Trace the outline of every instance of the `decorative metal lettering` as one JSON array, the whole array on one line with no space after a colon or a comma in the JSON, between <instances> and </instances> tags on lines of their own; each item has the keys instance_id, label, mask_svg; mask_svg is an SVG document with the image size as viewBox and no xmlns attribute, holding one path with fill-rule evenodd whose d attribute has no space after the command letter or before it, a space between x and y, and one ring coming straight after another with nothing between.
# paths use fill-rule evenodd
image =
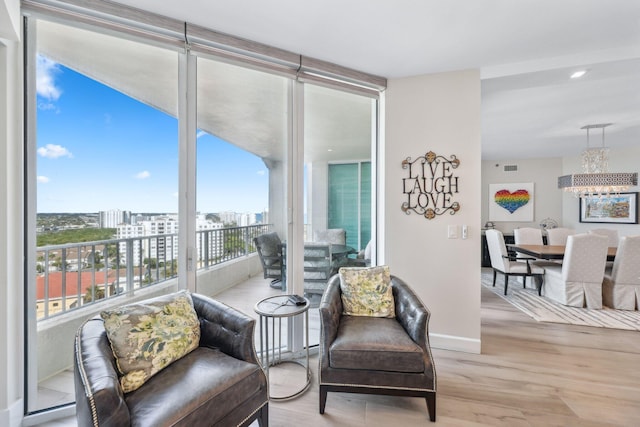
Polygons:
<instances>
[{"instance_id":1,"label":"decorative metal lettering","mask_svg":"<svg viewBox=\"0 0 640 427\"><path fill-rule=\"evenodd\" d=\"M430 151L414 160L409 157L402 161L402 169L408 169L409 176L403 179L403 192L407 197L407 201L403 202L401 208L408 216L412 211L423 216L429 220L448 211L451 216L460 210L460 204L452 200L454 193L458 193L458 176L453 176L453 170L458 168L460 161L455 155L451 155L449 159Z\"/></svg>"}]
</instances>

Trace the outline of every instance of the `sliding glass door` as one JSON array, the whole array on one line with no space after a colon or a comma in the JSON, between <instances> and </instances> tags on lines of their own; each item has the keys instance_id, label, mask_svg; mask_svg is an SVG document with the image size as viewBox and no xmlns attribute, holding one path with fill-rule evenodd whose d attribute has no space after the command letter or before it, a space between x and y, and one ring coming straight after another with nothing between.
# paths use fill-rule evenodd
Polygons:
<instances>
[{"instance_id":1,"label":"sliding glass door","mask_svg":"<svg viewBox=\"0 0 640 427\"><path fill-rule=\"evenodd\" d=\"M331 241L332 259L331 273L335 274L340 266L362 265L355 260L374 236L371 229L373 214L371 201L372 193L372 160L375 156L376 142L376 124L377 102L371 98L311 84L306 84L304 92L304 143L305 191L305 242L321 242L327 238L326 230L339 230L336 234L341 238ZM312 318L317 318L317 309L324 287L318 287L317 278L312 266L306 274L305 287L312 302ZM313 329L312 342L318 343L320 330Z\"/></svg>"},{"instance_id":2,"label":"sliding glass door","mask_svg":"<svg viewBox=\"0 0 640 427\"><path fill-rule=\"evenodd\" d=\"M284 263L285 245L289 240L287 211L289 174L288 165L290 99L291 79L227 63L210 56L198 56L197 61L197 193L197 227L205 221L208 230L197 228L197 246L204 249L209 245L208 265L197 276L196 289L200 292L214 295L225 290L222 296L224 302L246 313L253 313L254 306L261 299L287 291L287 270ZM264 247L258 257L255 239L273 232L282 246ZM223 275L236 278L237 285L232 289L219 278ZM287 349L288 334L284 333L279 342Z\"/></svg>"}]
</instances>

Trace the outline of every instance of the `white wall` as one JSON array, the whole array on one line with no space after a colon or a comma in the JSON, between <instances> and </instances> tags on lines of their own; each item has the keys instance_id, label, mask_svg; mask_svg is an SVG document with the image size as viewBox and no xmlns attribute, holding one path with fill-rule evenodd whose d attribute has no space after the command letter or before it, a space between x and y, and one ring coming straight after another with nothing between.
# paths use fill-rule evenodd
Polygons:
<instances>
[{"instance_id":1,"label":"white wall","mask_svg":"<svg viewBox=\"0 0 640 427\"><path fill-rule=\"evenodd\" d=\"M442 348L472 352L480 352L480 263L481 259L480 220L481 208L480 77L478 69L389 80L386 92L386 121L384 167L385 182L384 235L384 258L392 273L405 280L417 293L432 313L429 328L432 346ZM414 213L407 215L400 209L406 198L402 193L402 179L407 177L407 170L401 167L402 159L423 156L428 150L444 156L456 155L461 162L455 173L459 178L459 192L454 198L462 207L455 215L446 214L430 220ZM468 239L447 239L448 225L460 226L465 224L469 227Z\"/></svg>"},{"instance_id":2,"label":"white wall","mask_svg":"<svg viewBox=\"0 0 640 427\"><path fill-rule=\"evenodd\" d=\"M636 224L613 224L579 223L579 200L572 195L563 193L562 203L563 207L563 222L568 228L573 228L578 232L585 232L591 229L598 228L613 228L618 230L620 236L636 235L640 235L640 225ZM609 172L640 172L640 146L631 148L611 150L609 161ZM579 152L574 156L563 158L563 175L574 173L581 173L580 158ZM640 186L635 186L628 191L635 192L640 191Z\"/></svg>"},{"instance_id":3,"label":"white wall","mask_svg":"<svg viewBox=\"0 0 640 427\"><path fill-rule=\"evenodd\" d=\"M557 188L557 178L562 175L562 158L538 158L538 159L486 161L482 161L482 224L489 220L489 203L490 199L489 184L528 183L534 183L534 219L530 222L495 222L496 228L504 233L512 233L514 228L531 227L537 228L542 220L550 217L562 226L563 218L562 206L563 192ZM504 172L504 165L517 165L518 170L514 172Z\"/></svg>"},{"instance_id":4,"label":"white wall","mask_svg":"<svg viewBox=\"0 0 640 427\"><path fill-rule=\"evenodd\" d=\"M22 256L23 252L22 237L23 230L22 139L22 104L21 51L18 42L0 39L0 344L0 426L19 426L22 418L23 378L23 359L24 355L23 334L23 263ZM11 16L15 13L19 16L19 2L13 1L8 3L3 1L0 5L0 15L7 6Z\"/></svg>"},{"instance_id":5,"label":"white wall","mask_svg":"<svg viewBox=\"0 0 640 427\"><path fill-rule=\"evenodd\" d=\"M15 40L19 39L20 21L20 0L0 0L0 38Z\"/></svg>"}]
</instances>

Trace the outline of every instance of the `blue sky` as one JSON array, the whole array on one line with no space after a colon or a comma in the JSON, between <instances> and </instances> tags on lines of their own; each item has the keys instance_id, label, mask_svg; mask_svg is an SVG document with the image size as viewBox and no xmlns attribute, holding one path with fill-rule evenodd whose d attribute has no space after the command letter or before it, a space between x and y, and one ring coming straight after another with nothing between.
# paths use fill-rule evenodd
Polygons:
<instances>
[{"instance_id":1,"label":"blue sky","mask_svg":"<svg viewBox=\"0 0 640 427\"><path fill-rule=\"evenodd\" d=\"M42 213L57 212L97 212L103 210L118 209L136 212L178 212L178 121L172 117L61 65L39 56L37 64L37 211ZM204 213L224 211L249 212L262 212L268 204L268 171L261 159L211 135L199 131L197 146L197 209Z\"/></svg>"}]
</instances>

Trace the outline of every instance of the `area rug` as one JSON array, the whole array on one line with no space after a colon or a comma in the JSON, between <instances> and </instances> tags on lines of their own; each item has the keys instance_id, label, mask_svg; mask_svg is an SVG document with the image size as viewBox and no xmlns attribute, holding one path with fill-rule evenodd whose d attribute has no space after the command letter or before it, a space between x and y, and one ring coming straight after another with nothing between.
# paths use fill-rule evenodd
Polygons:
<instances>
[{"instance_id":1,"label":"area rug","mask_svg":"<svg viewBox=\"0 0 640 427\"><path fill-rule=\"evenodd\" d=\"M508 295L504 296L504 275L498 274L496 286L492 287L493 273L483 273L481 281L482 285L507 301L517 308L537 321L543 322L558 323L628 330L640 331L640 311L617 310L606 307L600 310L564 306L537 294L535 289L523 289L520 279L513 278L509 280Z\"/></svg>"}]
</instances>

